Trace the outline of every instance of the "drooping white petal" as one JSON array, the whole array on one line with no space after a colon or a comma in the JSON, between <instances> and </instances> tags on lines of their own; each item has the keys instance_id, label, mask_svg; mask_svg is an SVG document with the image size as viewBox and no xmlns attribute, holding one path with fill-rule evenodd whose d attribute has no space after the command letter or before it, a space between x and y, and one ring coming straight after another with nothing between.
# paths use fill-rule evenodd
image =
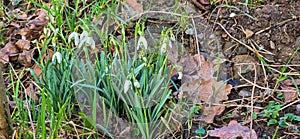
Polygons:
<instances>
[{"instance_id":1,"label":"drooping white petal","mask_svg":"<svg viewBox=\"0 0 300 139\"><path fill-rule=\"evenodd\" d=\"M183 74L181 73L183 72L178 72L178 76L179 74L178 79L182 79Z\"/></svg>"},{"instance_id":2,"label":"drooping white petal","mask_svg":"<svg viewBox=\"0 0 300 139\"><path fill-rule=\"evenodd\" d=\"M169 47L172 48L172 43L169 39L168 44L169 42Z\"/></svg>"},{"instance_id":3,"label":"drooping white petal","mask_svg":"<svg viewBox=\"0 0 300 139\"><path fill-rule=\"evenodd\" d=\"M170 33L170 39L173 41L175 41L175 37L173 33Z\"/></svg>"},{"instance_id":4,"label":"drooping white petal","mask_svg":"<svg viewBox=\"0 0 300 139\"><path fill-rule=\"evenodd\" d=\"M78 33L77 32L73 32L69 35L68 40L68 42L69 44L74 36L74 42L76 46L79 44L79 40Z\"/></svg>"},{"instance_id":5,"label":"drooping white petal","mask_svg":"<svg viewBox=\"0 0 300 139\"><path fill-rule=\"evenodd\" d=\"M136 88L140 88L140 85L138 81L136 81L135 80L134 85Z\"/></svg>"},{"instance_id":6,"label":"drooping white petal","mask_svg":"<svg viewBox=\"0 0 300 139\"><path fill-rule=\"evenodd\" d=\"M56 59L58 63L61 63L62 61L62 56L60 52L56 52L52 57L52 62L56 61L54 60Z\"/></svg>"},{"instance_id":7,"label":"drooping white petal","mask_svg":"<svg viewBox=\"0 0 300 139\"><path fill-rule=\"evenodd\" d=\"M165 53L167 49L167 44L165 43L163 43L161 47L161 53Z\"/></svg>"},{"instance_id":8,"label":"drooping white petal","mask_svg":"<svg viewBox=\"0 0 300 139\"><path fill-rule=\"evenodd\" d=\"M148 46L148 45L147 41L144 36L140 36L139 41L138 39L137 49L138 51L140 47L143 46L146 50Z\"/></svg>"},{"instance_id":9,"label":"drooping white petal","mask_svg":"<svg viewBox=\"0 0 300 139\"><path fill-rule=\"evenodd\" d=\"M95 42L93 38L89 37L87 38L86 39L86 43L87 43L92 46L90 47L93 49L95 49Z\"/></svg>"},{"instance_id":10,"label":"drooping white petal","mask_svg":"<svg viewBox=\"0 0 300 139\"><path fill-rule=\"evenodd\" d=\"M87 31L83 31L80 36L80 41L82 41L86 38L88 37L88 32Z\"/></svg>"},{"instance_id":11,"label":"drooping white petal","mask_svg":"<svg viewBox=\"0 0 300 139\"><path fill-rule=\"evenodd\" d=\"M124 93L126 94L130 88L131 86L131 81L130 80L126 80L124 84Z\"/></svg>"},{"instance_id":12,"label":"drooping white petal","mask_svg":"<svg viewBox=\"0 0 300 139\"><path fill-rule=\"evenodd\" d=\"M92 49L95 49L95 43L93 39L94 38L89 37L85 38L83 41L82 39L78 47L81 48L84 43L86 43L91 46Z\"/></svg>"}]
</instances>

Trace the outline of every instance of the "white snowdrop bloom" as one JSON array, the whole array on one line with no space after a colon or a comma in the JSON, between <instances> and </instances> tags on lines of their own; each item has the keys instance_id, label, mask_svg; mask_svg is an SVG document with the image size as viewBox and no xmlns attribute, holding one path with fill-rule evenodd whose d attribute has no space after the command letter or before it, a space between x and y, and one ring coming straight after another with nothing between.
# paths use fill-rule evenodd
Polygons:
<instances>
[{"instance_id":1,"label":"white snowdrop bloom","mask_svg":"<svg viewBox=\"0 0 300 139\"><path fill-rule=\"evenodd\" d=\"M147 62L147 58L146 57L142 57L142 60L145 62Z\"/></svg>"},{"instance_id":2,"label":"white snowdrop bloom","mask_svg":"<svg viewBox=\"0 0 300 139\"><path fill-rule=\"evenodd\" d=\"M172 43L169 39L168 43L169 41L169 47L172 48Z\"/></svg>"},{"instance_id":3,"label":"white snowdrop bloom","mask_svg":"<svg viewBox=\"0 0 300 139\"><path fill-rule=\"evenodd\" d=\"M179 74L178 79L182 79L183 74L181 73L183 72L178 72L178 76Z\"/></svg>"},{"instance_id":4,"label":"white snowdrop bloom","mask_svg":"<svg viewBox=\"0 0 300 139\"><path fill-rule=\"evenodd\" d=\"M134 85L136 88L140 88L140 85L138 81L136 81L135 80Z\"/></svg>"},{"instance_id":5,"label":"white snowdrop bloom","mask_svg":"<svg viewBox=\"0 0 300 139\"><path fill-rule=\"evenodd\" d=\"M68 43L70 43L72 39L73 38L74 38L74 42L76 46L79 44L79 40L78 33L77 32L73 32L69 35L68 39Z\"/></svg>"},{"instance_id":6,"label":"white snowdrop bloom","mask_svg":"<svg viewBox=\"0 0 300 139\"><path fill-rule=\"evenodd\" d=\"M130 88L132 83L131 82L130 80L126 80L124 84L124 93L126 94Z\"/></svg>"},{"instance_id":7,"label":"white snowdrop bloom","mask_svg":"<svg viewBox=\"0 0 300 139\"><path fill-rule=\"evenodd\" d=\"M108 73L108 68L106 67L105 69L105 73Z\"/></svg>"},{"instance_id":8,"label":"white snowdrop bloom","mask_svg":"<svg viewBox=\"0 0 300 139\"><path fill-rule=\"evenodd\" d=\"M167 48L167 44L165 43L163 43L161 47L161 53L165 53L167 49L166 46Z\"/></svg>"},{"instance_id":9,"label":"white snowdrop bloom","mask_svg":"<svg viewBox=\"0 0 300 139\"><path fill-rule=\"evenodd\" d=\"M173 33L170 33L170 39L173 41L175 41L175 37Z\"/></svg>"},{"instance_id":10,"label":"white snowdrop bloom","mask_svg":"<svg viewBox=\"0 0 300 139\"><path fill-rule=\"evenodd\" d=\"M56 61L54 60L56 59L58 63L61 63L62 61L62 54L60 52L56 52L52 57L52 62Z\"/></svg>"},{"instance_id":11,"label":"white snowdrop bloom","mask_svg":"<svg viewBox=\"0 0 300 139\"><path fill-rule=\"evenodd\" d=\"M87 31L83 31L81 35L80 36L80 41L82 41L86 38L88 37L88 32Z\"/></svg>"},{"instance_id":12,"label":"white snowdrop bloom","mask_svg":"<svg viewBox=\"0 0 300 139\"><path fill-rule=\"evenodd\" d=\"M78 47L81 48L84 43L86 43L91 46L92 49L95 49L95 43L93 39L94 38L89 37L85 38L83 41L82 39Z\"/></svg>"},{"instance_id":13,"label":"white snowdrop bloom","mask_svg":"<svg viewBox=\"0 0 300 139\"><path fill-rule=\"evenodd\" d=\"M148 46L148 45L147 41L144 36L140 36L139 41L138 39L137 50L139 50L139 48L143 46L146 50Z\"/></svg>"}]
</instances>

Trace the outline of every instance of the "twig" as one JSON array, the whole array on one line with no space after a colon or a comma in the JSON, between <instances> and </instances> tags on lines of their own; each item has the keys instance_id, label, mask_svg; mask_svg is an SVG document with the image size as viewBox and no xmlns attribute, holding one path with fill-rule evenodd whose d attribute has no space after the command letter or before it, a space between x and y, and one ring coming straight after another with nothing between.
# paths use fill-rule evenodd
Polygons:
<instances>
[{"instance_id":1,"label":"twig","mask_svg":"<svg viewBox=\"0 0 300 139\"><path fill-rule=\"evenodd\" d=\"M254 96L255 86L253 86L251 96L251 110L250 125L250 130L254 129L253 128L253 110L254 112L253 106L254 102L253 101ZM254 73L255 71L254 76L254 83L255 85L257 80L257 76L256 65L255 64L251 64L254 66ZM252 132L250 132L250 138L252 138Z\"/></svg>"},{"instance_id":2,"label":"twig","mask_svg":"<svg viewBox=\"0 0 300 139\"><path fill-rule=\"evenodd\" d=\"M197 50L199 57L199 59L201 59L200 55L200 51L198 38L197 34L199 34L197 32L195 23L193 18L191 18L194 29L194 31L196 42ZM199 60L199 61L199 65L201 68L202 64L201 60Z\"/></svg>"},{"instance_id":3,"label":"twig","mask_svg":"<svg viewBox=\"0 0 300 139\"><path fill-rule=\"evenodd\" d=\"M296 103L300 102L300 99L297 100L292 102L286 105L280 109L280 111L283 110L288 107Z\"/></svg>"},{"instance_id":4,"label":"twig","mask_svg":"<svg viewBox=\"0 0 300 139\"><path fill-rule=\"evenodd\" d=\"M189 0L190 2L200 9L206 11L207 9L201 4L195 0Z\"/></svg>"},{"instance_id":5,"label":"twig","mask_svg":"<svg viewBox=\"0 0 300 139\"><path fill-rule=\"evenodd\" d=\"M258 88L266 90L274 90L276 92L298 92L295 90L281 90L277 89L275 90L271 88L269 88L263 87L253 83L253 82L250 81L245 78L238 72L238 75L244 80L248 83L252 85L257 87Z\"/></svg>"},{"instance_id":6,"label":"twig","mask_svg":"<svg viewBox=\"0 0 300 139\"><path fill-rule=\"evenodd\" d=\"M277 26L279 26L294 20L300 17L295 17L293 18L292 18L285 20L281 22L279 22L272 26L270 26L266 28L256 32L255 35L259 34L266 31L271 29Z\"/></svg>"},{"instance_id":7,"label":"twig","mask_svg":"<svg viewBox=\"0 0 300 139\"><path fill-rule=\"evenodd\" d=\"M257 57L260 57L258 58L263 57L262 55L258 53L255 49L252 48L248 45L242 42L231 35L224 27L224 26L217 22L215 23L220 26L230 38L244 46L249 50L255 53Z\"/></svg>"}]
</instances>

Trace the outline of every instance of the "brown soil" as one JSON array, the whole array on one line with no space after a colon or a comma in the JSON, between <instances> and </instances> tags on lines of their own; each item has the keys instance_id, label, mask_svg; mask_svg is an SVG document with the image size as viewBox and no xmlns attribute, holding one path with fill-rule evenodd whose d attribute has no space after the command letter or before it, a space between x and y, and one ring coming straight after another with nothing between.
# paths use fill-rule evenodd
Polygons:
<instances>
[{"instance_id":1,"label":"brown soil","mask_svg":"<svg viewBox=\"0 0 300 139\"><path fill-rule=\"evenodd\" d=\"M237 7L242 10L241 11L231 8L220 8L211 14L211 21L219 22L224 27L229 34L225 32L220 25L215 25L215 31L222 38L221 42L224 54L228 60L232 68L229 72L230 77L237 82L246 83L246 81L237 76L235 65L243 63L255 63L256 67L256 70L251 70L241 74L243 77L252 82L255 82L255 72L257 77L256 84L263 87L272 89L279 86L275 86L277 80L280 75L281 68L286 64L289 64L286 72L296 73L298 75L290 76L296 79L299 78L299 65L300 55L297 51L300 46L300 24L299 20L300 12L300 1L296 0L275 0L273 1L265 1L261 3L255 3L248 8L237 2L228 4ZM245 122L246 125L249 125L250 113L249 109L239 108L232 108L224 112L223 115L215 119L217 123L227 122L233 119L239 120L241 122ZM276 92L272 95L269 95L268 90L255 88L254 94L254 106L263 107L268 105L269 100L279 101L275 96L280 92ZM259 138L269 138L273 136L275 132L276 126L272 126L268 127L266 124L267 121L254 121L253 129L256 131ZM299 123L296 123L296 127L294 130L286 128L279 128L275 138L283 137L284 138L298 138L300 128ZM236 101L235 104L250 104L250 99L244 99L237 94L242 90L252 92L252 86L248 87L243 87L235 89L230 96L231 100L242 99L242 101ZM261 66L262 62L258 58L256 53L250 51L244 46L229 36L228 34L251 47L253 47L264 57L266 62L265 66ZM299 116L299 112L295 112L296 103L280 112L281 116L286 113L293 113ZM235 116L231 118L226 118L224 115L229 113L232 115L233 111ZM241 12L244 12L254 17L254 19L252 19ZM236 16L230 17L234 12ZM249 58L241 59L246 56ZM295 53L294 57L291 56Z\"/></svg>"}]
</instances>

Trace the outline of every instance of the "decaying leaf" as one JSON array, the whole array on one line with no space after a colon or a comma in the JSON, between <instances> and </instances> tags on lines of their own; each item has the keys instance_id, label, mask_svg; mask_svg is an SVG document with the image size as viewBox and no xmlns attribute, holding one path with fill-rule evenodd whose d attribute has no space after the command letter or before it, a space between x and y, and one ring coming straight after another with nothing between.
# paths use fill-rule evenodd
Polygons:
<instances>
[{"instance_id":1,"label":"decaying leaf","mask_svg":"<svg viewBox=\"0 0 300 139\"><path fill-rule=\"evenodd\" d=\"M16 60L15 57L15 55L19 52L15 45L11 42L9 42L3 47L5 48L0 49L0 57L1 57L0 61L2 64L6 64L7 62Z\"/></svg>"},{"instance_id":2,"label":"decaying leaf","mask_svg":"<svg viewBox=\"0 0 300 139\"><path fill-rule=\"evenodd\" d=\"M202 107L203 113L203 114L199 116L201 117L198 117L199 120L204 121L207 123L213 123L214 119L214 118L216 115L220 115L225 109L225 106L217 106L205 107L206 106Z\"/></svg>"},{"instance_id":3,"label":"decaying leaf","mask_svg":"<svg viewBox=\"0 0 300 139\"><path fill-rule=\"evenodd\" d=\"M137 2L137 0L126 0L126 2L133 11L143 12L143 8L142 5Z\"/></svg>"},{"instance_id":4,"label":"decaying leaf","mask_svg":"<svg viewBox=\"0 0 300 139\"><path fill-rule=\"evenodd\" d=\"M294 100L298 97L298 93L296 88L291 86L283 85L280 86L282 90L288 90L290 91L285 91L283 92L284 96L284 101L285 103L290 102Z\"/></svg>"},{"instance_id":5,"label":"decaying leaf","mask_svg":"<svg viewBox=\"0 0 300 139\"><path fill-rule=\"evenodd\" d=\"M168 50L168 56L172 64L179 66L180 71L183 73L182 84L179 89L179 93L182 98L187 98L187 100L197 104L204 104L202 103L211 104L219 104L223 101L228 99L227 95L230 93L232 86L227 84L223 81L218 81L214 75L218 68L213 68L216 67L219 61L214 63L206 60L203 56L197 54L193 55L186 54L186 52L184 49L180 49L179 45L173 45L173 47ZM212 105L209 107L202 106L203 110L203 114L197 116L199 120L204 121L207 123L212 123L214 119L215 115L221 114L224 110L226 106L220 105L216 106Z\"/></svg>"},{"instance_id":6,"label":"decaying leaf","mask_svg":"<svg viewBox=\"0 0 300 139\"><path fill-rule=\"evenodd\" d=\"M197 72L199 76L202 80L208 80L214 77L213 76L213 75L215 71L215 69L213 69L213 64L211 62L207 61L203 61L201 67Z\"/></svg>"},{"instance_id":7,"label":"decaying leaf","mask_svg":"<svg viewBox=\"0 0 300 139\"><path fill-rule=\"evenodd\" d=\"M294 85L294 83L293 80L289 79L285 79L287 80L282 81L283 84L289 86L294 86L296 84L297 85L300 85L300 79L294 79L295 83Z\"/></svg>"},{"instance_id":8,"label":"decaying leaf","mask_svg":"<svg viewBox=\"0 0 300 139\"><path fill-rule=\"evenodd\" d=\"M26 67L30 67L31 65L32 55L31 51L28 51L24 50L23 52L19 54L18 61L19 63Z\"/></svg>"},{"instance_id":9,"label":"decaying leaf","mask_svg":"<svg viewBox=\"0 0 300 139\"><path fill-rule=\"evenodd\" d=\"M12 22L6 26L11 29L6 33L9 35L11 41L10 41L6 44L4 48L0 49L0 58L1 56L0 62L4 64L8 63L9 62L16 62L16 61L23 65L27 67L31 65L32 53L30 42L31 41L39 38L41 33L42 33L44 28L48 23L47 14L48 14L46 10L40 9L40 10L32 15L29 16L17 10L13 11L10 13L13 18L17 18L19 20L25 20L23 21ZM19 36L21 36L21 40L20 38ZM18 16L13 16L16 15Z\"/></svg>"},{"instance_id":10,"label":"decaying leaf","mask_svg":"<svg viewBox=\"0 0 300 139\"><path fill-rule=\"evenodd\" d=\"M0 51L0 62L3 64L7 64L9 60L9 56L4 52L1 50Z\"/></svg>"},{"instance_id":11,"label":"decaying leaf","mask_svg":"<svg viewBox=\"0 0 300 139\"><path fill-rule=\"evenodd\" d=\"M254 130L250 130L248 127L244 126L240 125L242 124L237 123L237 121L233 120L231 121L230 121L229 125L224 127L213 130L209 130L208 132L210 136L216 137L220 137L220 139L233 139L238 137L242 137L242 139L257 139L257 135L255 131Z\"/></svg>"},{"instance_id":12,"label":"decaying leaf","mask_svg":"<svg viewBox=\"0 0 300 139\"><path fill-rule=\"evenodd\" d=\"M247 38L251 38L249 37L253 36L254 32L248 29L246 29L244 33L245 33L246 37Z\"/></svg>"},{"instance_id":13,"label":"decaying leaf","mask_svg":"<svg viewBox=\"0 0 300 139\"><path fill-rule=\"evenodd\" d=\"M26 51L30 50L30 41L21 39L22 40L19 40L15 43L18 48L22 50L28 50Z\"/></svg>"},{"instance_id":14,"label":"decaying leaf","mask_svg":"<svg viewBox=\"0 0 300 139\"><path fill-rule=\"evenodd\" d=\"M35 64L33 67L33 70L37 77L41 78L41 76L40 76L42 72L41 67Z\"/></svg>"}]
</instances>

